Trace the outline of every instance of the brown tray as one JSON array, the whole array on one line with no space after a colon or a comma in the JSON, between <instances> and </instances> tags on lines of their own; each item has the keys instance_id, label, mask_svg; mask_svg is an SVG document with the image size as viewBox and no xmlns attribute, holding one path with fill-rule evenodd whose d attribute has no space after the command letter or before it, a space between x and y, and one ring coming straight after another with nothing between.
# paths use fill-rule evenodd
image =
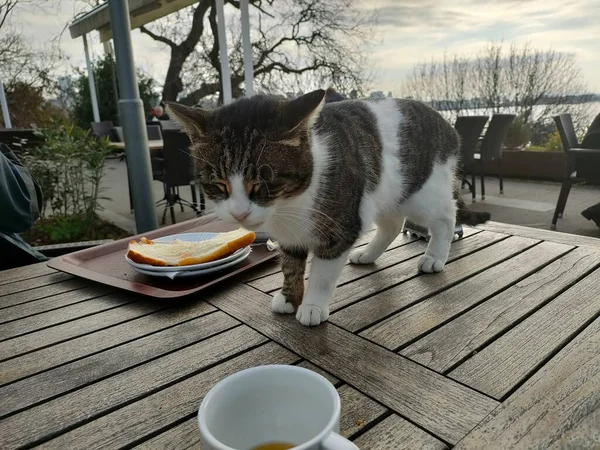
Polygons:
<instances>
[{"instance_id":1,"label":"brown tray","mask_svg":"<svg viewBox=\"0 0 600 450\"><path fill-rule=\"evenodd\" d=\"M236 226L217 221L212 221L208 223L200 223L204 219L193 219L188 221L106 244L61 256L51 260L47 263L49 267L80 277L140 294L160 298L171 298L184 296L201 290L255 267L260 264L276 257L277 252L269 251L265 245L257 245L252 247L253 251L250 256L230 270L198 277L173 279L154 277L138 273L132 269L125 259L125 251L130 240L145 236L152 239L173 234L188 232L222 232L235 230Z\"/></svg>"}]
</instances>

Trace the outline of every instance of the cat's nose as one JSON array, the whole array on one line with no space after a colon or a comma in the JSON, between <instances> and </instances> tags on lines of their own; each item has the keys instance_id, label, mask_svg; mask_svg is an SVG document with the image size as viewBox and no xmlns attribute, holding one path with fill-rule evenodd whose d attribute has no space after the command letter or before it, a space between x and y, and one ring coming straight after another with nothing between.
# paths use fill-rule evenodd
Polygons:
<instances>
[{"instance_id":1,"label":"cat's nose","mask_svg":"<svg viewBox=\"0 0 600 450\"><path fill-rule=\"evenodd\" d=\"M250 213L250 211L244 211L246 212L238 213L231 212L231 214L234 218L240 222L244 221L249 215Z\"/></svg>"}]
</instances>

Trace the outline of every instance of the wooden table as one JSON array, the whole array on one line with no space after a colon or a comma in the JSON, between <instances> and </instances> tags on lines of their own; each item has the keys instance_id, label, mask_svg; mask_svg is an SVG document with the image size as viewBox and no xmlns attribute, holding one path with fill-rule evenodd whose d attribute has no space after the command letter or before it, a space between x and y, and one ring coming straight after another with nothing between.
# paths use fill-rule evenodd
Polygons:
<instances>
[{"instance_id":1,"label":"wooden table","mask_svg":"<svg viewBox=\"0 0 600 450\"><path fill-rule=\"evenodd\" d=\"M163 148L163 140L148 140L148 146L150 151L157 150L162 150ZM110 145L115 148L120 150L124 150L125 148L125 143L123 142L111 142Z\"/></svg>"},{"instance_id":2,"label":"wooden table","mask_svg":"<svg viewBox=\"0 0 600 450\"><path fill-rule=\"evenodd\" d=\"M450 261L442 275L418 275L415 264L426 244L401 235L374 266L346 266L335 294L329 323L312 329L299 325L293 317L276 316L270 312L270 295L282 285L282 276L276 264L262 266L235 282L194 298L160 301L130 295L53 271L42 264L0 273L0 448L35 447L58 449L126 448L163 449L198 448L199 442L195 416L200 400L215 383L238 370L261 364L298 364L326 373L342 396L342 432L364 449L542 449L551 448L588 449L600 446L600 246L595 239L492 223L481 229L466 229L465 238L452 244ZM357 244L363 245L371 238L369 234Z\"/></svg>"}]
</instances>

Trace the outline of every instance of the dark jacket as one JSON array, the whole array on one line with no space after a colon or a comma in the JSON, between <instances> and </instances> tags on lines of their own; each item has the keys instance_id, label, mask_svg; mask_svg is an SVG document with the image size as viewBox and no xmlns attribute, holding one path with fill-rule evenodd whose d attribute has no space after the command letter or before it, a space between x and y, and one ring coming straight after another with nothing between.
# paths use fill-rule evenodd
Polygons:
<instances>
[{"instance_id":1,"label":"dark jacket","mask_svg":"<svg viewBox=\"0 0 600 450\"><path fill-rule=\"evenodd\" d=\"M0 144L0 270L21 266L47 260L45 256L35 250L17 234L29 230L39 215L39 210L42 200L41 189L29 172L21 163L14 153L5 144Z\"/></svg>"}]
</instances>

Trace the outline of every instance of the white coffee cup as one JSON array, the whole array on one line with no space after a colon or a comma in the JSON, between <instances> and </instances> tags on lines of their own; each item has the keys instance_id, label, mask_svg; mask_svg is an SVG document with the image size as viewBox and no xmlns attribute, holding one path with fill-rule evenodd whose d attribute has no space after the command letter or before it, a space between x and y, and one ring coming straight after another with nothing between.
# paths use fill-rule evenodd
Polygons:
<instances>
[{"instance_id":1,"label":"white coffee cup","mask_svg":"<svg viewBox=\"0 0 600 450\"><path fill-rule=\"evenodd\" d=\"M359 450L355 445L338 434L340 419L340 398L334 386L322 376L310 370L295 366L281 365L267 365L244 370L228 377L220 382L210 390L201 403L198 414L198 419L203 448L211 450L250 450L260 445L275 442L294 444L293 450Z\"/></svg>"}]
</instances>

